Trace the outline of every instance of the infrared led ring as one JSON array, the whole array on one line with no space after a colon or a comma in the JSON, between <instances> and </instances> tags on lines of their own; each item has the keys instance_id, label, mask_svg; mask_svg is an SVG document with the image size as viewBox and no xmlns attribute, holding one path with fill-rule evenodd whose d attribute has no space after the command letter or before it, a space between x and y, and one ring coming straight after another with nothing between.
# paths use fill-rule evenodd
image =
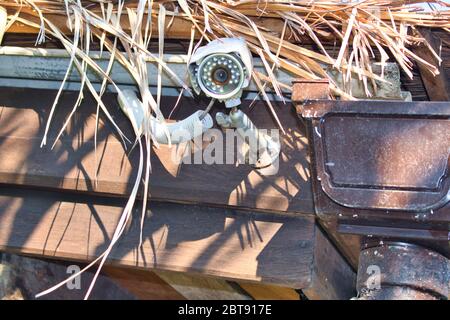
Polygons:
<instances>
[{"instance_id":1,"label":"infrared led ring","mask_svg":"<svg viewBox=\"0 0 450 320\"><path fill-rule=\"evenodd\" d=\"M211 97L219 99L225 99L230 98L237 94L241 89L245 78L245 72L242 63L234 55L221 53L219 54L214 54L207 57L203 60L197 69L197 81L202 90L209 93Z\"/></svg>"}]
</instances>

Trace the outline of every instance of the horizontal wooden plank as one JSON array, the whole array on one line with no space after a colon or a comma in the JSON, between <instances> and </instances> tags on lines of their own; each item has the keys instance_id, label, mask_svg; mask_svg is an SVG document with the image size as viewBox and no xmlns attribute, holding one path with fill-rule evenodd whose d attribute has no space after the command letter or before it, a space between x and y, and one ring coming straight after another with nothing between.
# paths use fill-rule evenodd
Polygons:
<instances>
[{"instance_id":1,"label":"horizontal wooden plank","mask_svg":"<svg viewBox=\"0 0 450 320\"><path fill-rule=\"evenodd\" d=\"M242 281L260 282L296 288L311 288L313 273L314 220L312 216L306 215L295 216L287 213L313 213L309 176L306 139L303 129L289 106L276 105L277 111L287 132L282 138L282 154L279 173L274 176L262 176L247 165L176 165L170 162L170 151L166 146L156 150L152 159L151 200L178 201L282 212L282 214L268 214L183 205L155 203L145 233L149 235L142 251L137 249L138 223L134 223L112 257L111 263L123 266L188 272ZM109 124L102 121L99 132L98 158L100 163L97 185L94 180L95 160L93 141L95 104L89 99L83 104L62 139L53 150L39 147L45 123L55 92L45 91L1 89L0 125L0 182L30 188L47 188L70 191L79 191L97 196L64 194L41 191L32 191L18 195L3 187L4 197L0 202L0 249L50 257L89 261L105 247L123 206L124 199L103 198L98 195L126 196L134 179L137 160L136 150L128 157ZM243 107L259 128L275 128L275 123L264 103L258 103L250 110L247 101ZM57 110L49 140L50 144L76 97L75 93L66 92ZM105 98L113 116L129 136L129 123L120 112L112 94ZM174 114L180 120L199 108L192 100L183 100ZM167 97L163 110L167 115L175 101Z\"/></svg>"},{"instance_id":2,"label":"horizontal wooden plank","mask_svg":"<svg viewBox=\"0 0 450 320\"><path fill-rule=\"evenodd\" d=\"M137 298L141 300L185 300L186 298L152 271L140 270L136 270L128 268L122 268L109 265L103 269L103 274L106 274L113 281L131 293Z\"/></svg>"},{"instance_id":3,"label":"horizontal wooden plank","mask_svg":"<svg viewBox=\"0 0 450 320\"><path fill-rule=\"evenodd\" d=\"M311 284L308 288L303 289L303 293L310 299L322 300L325 299L332 300L349 299L356 296L355 285L356 287L356 275L354 271L337 250L333 246L330 241L326 236L324 232L317 227L315 237L313 272Z\"/></svg>"},{"instance_id":4,"label":"horizontal wooden plank","mask_svg":"<svg viewBox=\"0 0 450 320\"><path fill-rule=\"evenodd\" d=\"M256 300L300 300L300 296L298 292L291 288L282 287L271 285L264 284L246 283L240 283L239 285L247 292Z\"/></svg>"},{"instance_id":5,"label":"horizontal wooden plank","mask_svg":"<svg viewBox=\"0 0 450 320\"><path fill-rule=\"evenodd\" d=\"M70 276L76 268L83 267L69 263L65 263L57 261L52 261L17 255L0 253L0 300L27 300L34 299L35 295L47 289L63 278ZM90 297L91 300L133 300L139 297L121 286L103 273L100 273L98 279ZM70 287L64 286L58 290L40 298L42 300L79 300L83 299L86 292L95 273L89 271L76 280L72 282ZM161 291L153 295L157 298Z\"/></svg>"},{"instance_id":6,"label":"horizontal wooden plank","mask_svg":"<svg viewBox=\"0 0 450 320\"><path fill-rule=\"evenodd\" d=\"M164 271L154 271L125 268L109 265L104 267L90 297L91 300L104 299L113 300L117 299L126 300L130 299L151 300L209 300L213 299L224 300L248 300L250 297L247 292L251 293L253 299L298 299L298 295L294 289L262 284L244 283L245 291L236 284L216 278L196 276L180 273ZM36 294L46 289L63 277L68 276L73 268L82 268L84 264L75 265L71 262L65 262L46 259L40 259L12 254L0 253L0 300L12 300L33 299ZM78 300L83 298L93 276L94 270L86 272L72 288L66 286L39 299Z\"/></svg>"},{"instance_id":7,"label":"horizontal wooden plank","mask_svg":"<svg viewBox=\"0 0 450 320\"><path fill-rule=\"evenodd\" d=\"M164 34L165 39L170 39L191 40L191 30L193 26L189 20L181 17L171 17L171 19L166 19ZM270 18L266 17L262 18L248 17L257 25L261 28L261 31L269 30L272 34L276 34L281 37L284 24L284 20L276 18ZM64 15L52 14L46 14L46 17L65 34L72 34L67 25L67 19ZM19 22L15 22L8 30L7 34L33 34L37 35L39 29L31 27ZM123 14L120 25L123 29L129 32L129 18ZM308 35L296 34L297 38L301 39L301 42L310 44L314 43ZM158 24L157 19L153 18L151 22L152 24L153 34L158 35ZM327 43L331 43L334 39L331 33L326 39L323 32L322 36L322 40ZM288 27L285 32L285 39L289 39L293 35L290 29ZM28 17L34 22L39 23L39 18ZM197 31L194 38L199 39L202 35ZM221 36L226 36L225 34Z\"/></svg>"},{"instance_id":8,"label":"horizontal wooden plank","mask_svg":"<svg viewBox=\"0 0 450 320\"><path fill-rule=\"evenodd\" d=\"M139 211L137 207L133 221L110 256L110 264L142 269L154 268L162 270L186 272L242 281L261 282L296 288L308 287L312 276L314 241L314 218L307 216L288 216L197 206L165 203L153 201L144 226L144 245L139 249ZM2 186L0 190L0 250L66 260L90 261L106 248L122 211L123 199L11 188Z\"/></svg>"},{"instance_id":9,"label":"horizontal wooden plank","mask_svg":"<svg viewBox=\"0 0 450 320\"><path fill-rule=\"evenodd\" d=\"M156 271L155 273L162 279L189 300L252 300L251 296L236 284L222 279L188 274L184 273L165 271Z\"/></svg>"},{"instance_id":10,"label":"horizontal wooden plank","mask_svg":"<svg viewBox=\"0 0 450 320\"><path fill-rule=\"evenodd\" d=\"M192 23L181 18L174 18L170 28L166 28L165 33L166 38L180 39L190 39L190 36ZM64 33L70 34L71 32L67 24L67 19L64 15L52 14L47 14L46 17L54 24ZM8 33L13 34L17 33L22 34L37 34L39 31L39 29L31 27L20 22L16 22L9 28ZM121 21L121 25L124 30L129 31L130 29L129 25L129 21L127 17L122 17ZM31 21L39 22L39 18L29 17ZM157 29L157 24L153 19L152 27ZM169 21L167 21L165 26L169 25Z\"/></svg>"},{"instance_id":11,"label":"horizontal wooden plank","mask_svg":"<svg viewBox=\"0 0 450 320\"><path fill-rule=\"evenodd\" d=\"M112 132L111 125L102 120L99 130L97 156L99 168L95 167L94 137L96 104L88 97L82 105L70 125L67 132L52 151L49 146L40 148L47 117L56 92L52 91L2 88L0 92L0 120L0 183L64 189L126 196L134 183L138 160L138 151L134 150L131 155L127 155L116 134ZM282 151L278 174L266 177L248 165L222 164L177 164L172 157L174 147L162 146L152 151L152 172L150 180L151 199L188 202L295 213L314 213L310 184L307 151L307 141L303 128L289 104L281 104L274 106L287 133L281 137ZM77 96L76 92L65 92L56 110L48 140L51 145L66 116L70 111ZM246 100L242 107L259 128L276 128L275 122L263 102L258 102L250 109ZM133 140L128 122L119 109L113 93L105 97L105 103L124 132ZM183 119L206 104L204 100L196 101L188 98L182 100L174 113L174 118ZM175 103L175 97L164 97L164 113L169 114ZM225 111L219 104L214 111ZM98 174L97 184L94 179L96 170Z\"/></svg>"}]
</instances>

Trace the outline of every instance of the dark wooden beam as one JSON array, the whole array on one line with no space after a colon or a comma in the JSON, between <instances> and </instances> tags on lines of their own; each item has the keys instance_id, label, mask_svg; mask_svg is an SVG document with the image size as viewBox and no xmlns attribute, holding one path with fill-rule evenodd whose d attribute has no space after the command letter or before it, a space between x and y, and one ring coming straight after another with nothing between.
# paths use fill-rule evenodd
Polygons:
<instances>
[{"instance_id":1,"label":"dark wooden beam","mask_svg":"<svg viewBox=\"0 0 450 320\"><path fill-rule=\"evenodd\" d=\"M435 76L428 69L425 65L418 63L418 66L422 80L424 84L428 97L430 101L450 101L450 83L445 69L443 61L440 66L438 61L426 44L423 44L414 48L414 53L426 61L438 67L439 74ZM433 48L435 52L439 54L441 45L440 39L436 37L430 29L423 28L419 28L419 32L422 36L429 44Z\"/></svg>"},{"instance_id":2,"label":"dark wooden beam","mask_svg":"<svg viewBox=\"0 0 450 320\"><path fill-rule=\"evenodd\" d=\"M95 165L94 138L96 104L89 97L83 103L63 138L50 150L56 136L77 96L77 92L66 92L59 105L49 133L48 142L50 146L40 147L48 115L56 92L43 90L26 90L3 88L0 92L1 115L0 122L0 182L13 184L106 194L126 197L132 188L137 170L139 156L137 148L130 155L126 154L123 146L108 122L102 119L99 131L97 154L99 169ZM264 176L249 165L221 164L178 164L172 156L175 148L162 145L152 150L152 173L150 179L151 198L167 201L177 201L285 212L314 214L309 175L309 165L307 155L307 139L290 105L275 105L279 116L287 133L281 136L282 150L278 174ZM247 100L242 108L260 128L276 128L276 124L263 102L259 102L249 111ZM105 102L116 121L130 139L134 139L128 120L120 111L114 93L105 96ZM183 99L174 115L178 119L183 119L200 108L202 103L191 99ZM177 97L165 97L164 112L168 115L174 105ZM225 111L218 105L215 111ZM95 182L96 170L99 174Z\"/></svg>"},{"instance_id":3,"label":"dark wooden beam","mask_svg":"<svg viewBox=\"0 0 450 320\"><path fill-rule=\"evenodd\" d=\"M110 257L111 264L141 269L153 268L219 277L226 279L271 283L278 285L303 288L309 284L314 243L314 218L309 216L297 217L289 217L264 213L248 212L206 207L153 202L143 232L145 236L142 249L138 246L140 230L139 222L140 210L136 208L133 221ZM0 191L0 250L15 252L65 260L90 261L106 248L123 208L124 201L120 199L16 189L2 187Z\"/></svg>"},{"instance_id":4,"label":"dark wooden beam","mask_svg":"<svg viewBox=\"0 0 450 320\"><path fill-rule=\"evenodd\" d=\"M310 299L315 299L319 300L326 299L334 300L343 298L348 299L356 296L355 286L356 284L356 277L354 272L342 256L334 247L331 242L321 230L317 227L315 237L313 272L310 286L302 290L305 295Z\"/></svg>"},{"instance_id":5,"label":"dark wooden beam","mask_svg":"<svg viewBox=\"0 0 450 320\"><path fill-rule=\"evenodd\" d=\"M339 254L316 226L313 217L306 216L298 217L185 205L153 202L144 227L144 243L142 248L138 247L139 237L139 208L137 208L132 222L116 247L111 253L108 264L136 269L175 271L208 276L234 281L270 284L304 290L313 298L347 298L353 287L354 272L344 261L334 258ZM119 199L68 194L1 187L0 192L0 250L62 260L75 261L86 263L102 252L108 244L122 210L123 200ZM333 263L329 265L320 255L332 257ZM179 280L169 283L173 288ZM320 288L328 286L326 291ZM335 281L336 277L343 281Z\"/></svg>"},{"instance_id":6,"label":"dark wooden beam","mask_svg":"<svg viewBox=\"0 0 450 320\"><path fill-rule=\"evenodd\" d=\"M290 288L271 285L265 284L245 283L240 283L238 284L256 300L300 300L300 296L298 292L294 289Z\"/></svg>"},{"instance_id":7,"label":"dark wooden beam","mask_svg":"<svg viewBox=\"0 0 450 320\"><path fill-rule=\"evenodd\" d=\"M134 295L137 299L144 300L185 300L186 298L169 284L152 271L118 267L109 265L104 268L103 274L107 275L110 279Z\"/></svg>"},{"instance_id":8,"label":"dark wooden beam","mask_svg":"<svg viewBox=\"0 0 450 320\"><path fill-rule=\"evenodd\" d=\"M249 294L235 283L223 279L183 273L158 270L154 272L157 275L188 300L251 300L252 298Z\"/></svg>"},{"instance_id":9,"label":"dark wooden beam","mask_svg":"<svg viewBox=\"0 0 450 320\"><path fill-rule=\"evenodd\" d=\"M146 241L142 250L136 247L139 234L138 222L134 222L116 250L111 255L110 264L141 269L159 269L218 277L235 281L259 283L299 289L310 289L310 298L331 298L325 291L313 288L324 285L315 278L317 257L313 247L318 240L314 221L306 138L303 129L290 106L277 105L277 110L287 134L282 136L283 153L278 174L273 176L261 176L249 166L219 165L176 165L170 161L171 152L166 146L153 151L151 183L152 214L145 226ZM0 111L0 182L8 185L1 189L0 204L0 249L8 251L86 262L91 260L106 246L130 189L136 172L137 154L125 155L122 145L107 122L101 121L99 133L98 156L100 164L97 185L94 178L96 170L93 141L95 104L88 98L75 116L66 133L53 150L39 147L44 126L55 91L15 89L0 89L2 96ZM258 103L250 110L247 102L242 106L259 128L276 128L275 122L263 103ZM55 136L76 98L76 93L66 92L60 104L49 134L49 144ZM129 124L118 108L114 94L106 96L106 102L119 125L131 137ZM199 108L194 100L184 100L175 113L175 119L182 119ZM199 203L223 207L216 208L155 202L160 201ZM174 99L168 98L163 109L166 114L172 109ZM344 290L336 289L341 298L347 298L352 282ZM79 192L83 194L70 195L65 192ZM262 213L261 209L279 213ZM328 242L329 250L337 250ZM31 188L29 192L19 188Z\"/></svg>"},{"instance_id":10,"label":"dark wooden beam","mask_svg":"<svg viewBox=\"0 0 450 320\"><path fill-rule=\"evenodd\" d=\"M69 267L83 267L83 265L78 266L73 263L46 260L12 254L0 253L0 300L11 300L34 299L36 294L47 289L73 273ZM131 300L138 298L132 293L101 272L90 297L93 300ZM45 300L49 299L54 300L79 300L83 299L94 273L89 270L79 278L79 281L72 282L70 286L63 286L58 290L40 298Z\"/></svg>"},{"instance_id":11,"label":"dark wooden beam","mask_svg":"<svg viewBox=\"0 0 450 320\"><path fill-rule=\"evenodd\" d=\"M191 30L193 26L190 21L182 17L174 17L170 19L166 19L165 38L169 40L173 39L190 41L191 37ZM256 25L260 26L261 30L268 30L273 34L275 34L281 37L284 24L284 19L266 17L262 18L249 16L248 18L252 20ZM16 21L9 29L5 36L17 34L29 34L37 36L39 29L28 26ZM70 36L71 32L67 25L67 17L63 15L53 14L46 14L46 18L48 19L64 33ZM323 32L320 36L323 43L333 44L335 39L332 33ZM129 17L123 14L120 25L127 33L130 30ZM299 38L302 44L315 44L308 35L295 35ZM153 18L151 21L153 30L153 34L158 34L158 20ZM293 35L289 27L285 32L285 39L290 39ZM39 24L39 18L28 16L26 17L38 24ZM195 35L195 39L199 39L201 36L200 32L196 31Z\"/></svg>"}]
</instances>

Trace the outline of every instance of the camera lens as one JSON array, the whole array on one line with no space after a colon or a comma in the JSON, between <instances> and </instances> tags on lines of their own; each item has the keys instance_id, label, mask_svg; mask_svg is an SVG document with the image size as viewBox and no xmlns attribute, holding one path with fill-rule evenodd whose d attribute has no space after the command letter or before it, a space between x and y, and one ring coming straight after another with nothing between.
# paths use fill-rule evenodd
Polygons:
<instances>
[{"instance_id":1,"label":"camera lens","mask_svg":"<svg viewBox=\"0 0 450 320\"><path fill-rule=\"evenodd\" d=\"M212 78L215 83L222 85L228 82L229 78L230 78L229 74L229 70L226 69L222 67L219 67L212 72Z\"/></svg>"},{"instance_id":2,"label":"camera lens","mask_svg":"<svg viewBox=\"0 0 450 320\"><path fill-rule=\"evenodd\" d=\"M222 53L215 54L212 54L206 57L199 65L196 74L197 80L200 87L208 96L220 99L224 97L231 97L237 93L238 93L241 88L244 81L245 73L242 63L239 58L232 54Z\"/></svg>"}]
</instances>

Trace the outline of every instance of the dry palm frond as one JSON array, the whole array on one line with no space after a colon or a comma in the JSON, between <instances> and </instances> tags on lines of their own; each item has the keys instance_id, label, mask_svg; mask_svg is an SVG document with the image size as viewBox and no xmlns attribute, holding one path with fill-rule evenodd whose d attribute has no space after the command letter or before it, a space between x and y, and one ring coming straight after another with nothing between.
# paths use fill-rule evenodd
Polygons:
<instances>
[{"instance_id":1,"label":"dry palm frond","mask_svg":"<svg viewBox=\"0 0 450 320\"><path fill-rule=\"evenodd\" d=\"M39 23L40 41L45 33L45 24L42 15L64 29L60 17L68 14L72 19L68 19L69 29L72 29L73 11L74 7L81 13L85 22L91 24L91 28L102 32L102 39L107 35L115 35L136 46L135 40L138 32L144 32L146 41L137 47L144 52L149 40L150 30L158 25L158 19L151 19L160 13L159 6L163 4L167 10L165 14L172 17L170 24L176 19L191 23L201 36L208 41L221 36L241 36L254 44L253 51L263 50L266 58L278 67L281 60L288 60L297 64L302 71L298 70L294 74L301 77L323 76L315 72L310 72L318 67L313 63L322 63L356 73L362 80L375 77L370 69L370 62L373 54L371 47L376 47L385 62L386 50L390 52L405 72L410 76L413 60L426 65L432 73L438 74L437 68L416 56L406 47L419 43L427 44L425 40L412 34L411 29L418 26L446 29L450 28L450 14L449 5L440 1L362 1L347 5L338 0L320 1L298 1L266 0L263 7L256 1L185 0L157 1L144 0L118 1L124 7L122 21L126 20L126 15L135 12L137 24L128 30L119 32L106 17L123 10L112 1L77 1L73 0L21 1L4 1L3 6L8 10L14 11L23 6L22 16ZM275 22L286 23L289 31L285 35L293 41L284 41L278 56L276 53L282 30L272 31L270 23ZM339 54L335 60L322 43L328 39L339 39L341 43ZM309 37L319 48L320 53L304 48L294 40ZM424 4L441 5L439 10L424 10ZM306 67L298 63L304 58L311 58ZM189 38L191 30L185 29L184 34L185 38ZM296 52L296 61L289 56ZM138 31L137 25L143 29Z\"/></svg>"},{"instance_id":2,"label":"dry palm frond","mask_svg":"<svg viewBox=\"0 0 450 320\"><path fill-rule=\"evenodd\" d=\"M419 34L413 32L416 27L430 27L450 31L450 6L442 1L430 1L370 0L345 3L339 0L296 0L266 0L262 2L255 0L100 0L3 0L0 4L0 43L5 32L33 32L37 34L36 45L43 43L49 37L58 40L71 56L68 68L51 109L42 144L45 145L52 118L58 107L59 98L70 73L74 67L81 75L81 89L78 98L58 135L60 136L81 102L85 86L97 101L96 124L102 111L117 131L125 144L128 140L114 121L101 97L109 83L118 93L119 97L123 96L121 88L116 85L110 76L113 63L117 62L126 68L135 82L140 95L139 110L145 120L141 122L132 116L133 107L125 103L121 106L130 119L136 136L134 144L139 146L140 156L137 179L107 250L81 272L100 262L96 275L86 295L88 297L97 276L109 253L122 234L131 215L142 178L144 186L144 200L141 223L141 229L146 210L150 167L151 144L157 146L150 120L151 116L164 124L165 120L161 112L161 76L164 71L185 91L191 92L189 87L166 66L163 55L164 42L178 26L177 37L189 39L188 59L202 41L210 41L220 37L244 37L254 54L261 57L266 74L254 71L252 76L277 123L282 128L276 112L266 93L268 84L281 97L288 84L278 83L275 73L278 68L283 69L300 78L315 79L328 77L322 65L340 70L349 82L354 75L364 83L367 95L371 94L368 89L369 82L375 88L375 80L384 81L383 75L374 74L370 65L378 54L382 67L392 56L408 76L412 77L413 62L417 62L428 68L431 73L438 74L438 68L414 54L410 47L423 44L429 47L435 57L440 61L439 56ZM92 37L98 39L101 51L108 50L110 57L107 69L103 70L89 55ZM149 57L158 63L158 85L156 98L150 93L146 62ZM331 88L334 93L346 99L352 99L350 88L340 88L332 81ZM86 74L88 68L102 79L101 89L97 92ZM158 35L159 53L154 55L148 49L153 33ZM326 49L325 42L339 41L340 46L336 57ZM318 47L317 51L305 48L300 41L307 38ZM46 294L70 281L79 274L75 274L63 282L40 294ZM126 52L118 51L119 42ZM432 10L425 10L424 4L429 5ZM200 40L194 45L196 37ZM170 144L170 135L166 133Z\"/></svg>"},{"instance_id":3,"label":"dry palm frond","mask_svg":"<svg viewBox=\"0 0 450 320\"><path fill-rule=\"evenodd\" d=\"M5 33L7 29L8 22L7 21L7 13L6 9L0 6L0 45L2 42L2 40Z\"/></svg>"}]
</instances>

